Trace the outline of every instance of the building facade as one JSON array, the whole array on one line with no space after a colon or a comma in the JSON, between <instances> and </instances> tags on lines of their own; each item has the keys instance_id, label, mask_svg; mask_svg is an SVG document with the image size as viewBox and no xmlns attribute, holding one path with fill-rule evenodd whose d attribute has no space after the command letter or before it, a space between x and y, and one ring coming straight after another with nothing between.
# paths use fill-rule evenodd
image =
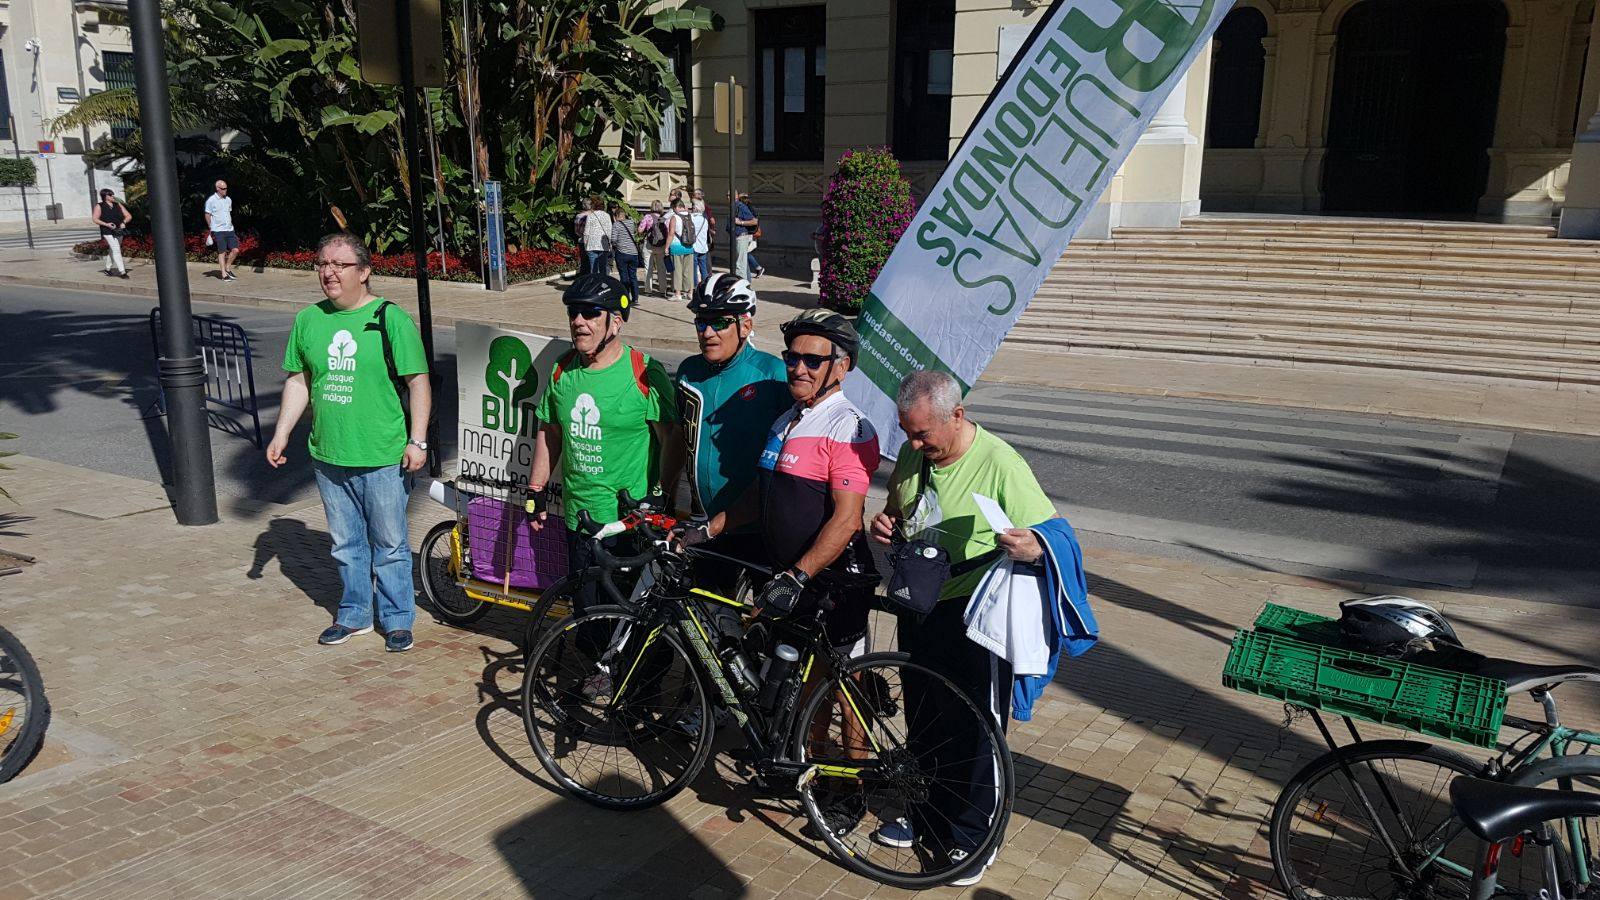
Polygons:
<instances>
[{"instance_id":1,"label":"building facade","mask_svg":"<svg viewBox=\"0 0 1600 900\"><path fill-rule=\"evenodd\" d=\"M32 217L44 219L46 204L60 204L65 219L87 219L94 194L89 183L122 191L121 180L110 170L89 171L82 157L86 141L91 147L114 132L130 133L136 125L132 121L85 134L80 130L58 136L51 133L50 121L68 111L84 96L115 86L133 86L133 61L126 0L0 0L0 153L32 158L38 170L38 184L28 195ZM0 222L22 220L22 198L17 189L0 189ZM54 142L54 152L40 153L41 142Z\"/></svg>"},{"instance_id":2,"label":"building facade","mask_svg":"<svg viewBox=\"0 0 1600 900\"><path fill-rule=\"evenodd\" d=\"M1118 225L1171 226L1202 209L1313 214L1343 213L1548 222L1565 211L1564 233L1600 237L1600 65L1594 0L1239 0L1214 39L1157 114L1082 233L1102 236ZM694 183L720 204L729 184L729 139L713 128L713 86L732 77L745 86L745 130L733 151L732 182L752 193L770 252L808 256L822 190L840 154L854 147L890 145L919 195L930 188L1007 65L1048 9L1046 0L696 0L722 16L722 30L697 34L672 47L691 102L686 114L664 124L656 152L640 143L629 199L640 206L664 197L671 186Z\"/></svg>"}]
</instances>

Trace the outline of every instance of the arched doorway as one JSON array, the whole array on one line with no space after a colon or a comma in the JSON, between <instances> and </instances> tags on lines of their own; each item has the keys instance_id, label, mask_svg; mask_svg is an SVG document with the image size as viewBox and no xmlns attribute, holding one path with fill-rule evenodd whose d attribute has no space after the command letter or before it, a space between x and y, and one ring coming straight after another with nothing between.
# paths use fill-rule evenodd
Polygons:
<instances>
[{"instance_id":1,"label":"arched doorway","mask_svg":"<svg viewBox=\"0 0 1600 900\"><path fill-rule=\"evenodd\" d=\"M1485 190L1505 45L1506 11L1497 0L1365 0L1345 14L1338 31L1323 183L1324 210L1378 213L1471 215Z\"/></svg>"},{"instance_id":2,"label":"arched doorway","mask_svg":"<svg viewBox=\"0 0 1600 900\"><path fill-rule=\"evenodd\" d=\"M1208 147L1222 149L1253 149L1259 129L1265 67L1265 48L1263 42L1268 33L1268 22L1261 12L1253 8L1241 7L1229 12L1214 35L1210 95L1206 129Z\"/></svg>"}]
</instances>

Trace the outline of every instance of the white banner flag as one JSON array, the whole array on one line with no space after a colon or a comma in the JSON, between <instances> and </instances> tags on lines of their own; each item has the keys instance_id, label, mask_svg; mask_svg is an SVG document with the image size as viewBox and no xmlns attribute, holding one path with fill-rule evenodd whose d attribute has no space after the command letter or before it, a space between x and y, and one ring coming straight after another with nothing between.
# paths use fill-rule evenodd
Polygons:
<instances>
[{"instance_id":1,"label":"white banner flag","mask_svg":"<svg viewBox=\"0 0 1600 900\"><path fill-rule=\"evenodd\" d=\"M844 389L878 429L885 455L896 456L902 440L893 401L900 381L909 373L930 367L949 372L966 388L976 381L1158 109L1213 33L1234 0L1056 0L991 96L871 287L856 326L863 336L859 364Z\"/></svg>"}]
</instances>

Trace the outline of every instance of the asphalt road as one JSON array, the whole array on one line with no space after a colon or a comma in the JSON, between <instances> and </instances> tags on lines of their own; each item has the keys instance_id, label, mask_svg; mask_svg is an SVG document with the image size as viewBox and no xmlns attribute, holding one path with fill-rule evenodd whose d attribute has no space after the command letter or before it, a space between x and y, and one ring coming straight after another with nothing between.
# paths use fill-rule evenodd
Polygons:
<instances>
[{"instance_id":1,"label":"asphalt road","mask_svg":"<svg viewBox=\"0 0 1600 900\"><path fill-rule=\"evenodd\" d=\"M1089 543L1194 559L1226 559L1277 571L1448 587L1599 607L1600 439L1308 410L981 384L969 400L973 416L1019 447L1049 493ZM0 286L0 430L20 433L7 449L154 481L169 480L163 419L142 416L157 396L148 326L149 301L114 295ZM247 436L249 417L217 414L211 435L222 504L291 503L315 496L302 442L286 470L271 471ZM278 366L292 316L283 311L198 303L195 311L238 323L251 335L263 430L270 437L282 376ZM440 421L455 420L454 330L437 331L437 358L446 377ZM442 435L447 458L453 454L451 427ZM660 354L671 366L682 354Z\"/></svg>"}]
</instances>

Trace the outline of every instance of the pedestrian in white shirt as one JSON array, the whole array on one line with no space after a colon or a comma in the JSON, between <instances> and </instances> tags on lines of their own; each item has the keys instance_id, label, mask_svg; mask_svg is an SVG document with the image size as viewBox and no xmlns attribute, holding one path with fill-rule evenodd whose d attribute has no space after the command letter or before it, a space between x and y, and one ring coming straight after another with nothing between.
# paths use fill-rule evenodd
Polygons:
<instances>
[{"instance_id":1,"label":"pedestrian in white shirt","mask_svg":"<svg viewBox=\"0 0 1600 900\"><path fill-rule=\"evenodd\" d=\"M204 212L212 243L217 253L222 280L237 280L232 268L240 247L233 221L233 204L226 181L218 180L215 184L215 193L205 201Z\"/></svg>"}]
</instances>

